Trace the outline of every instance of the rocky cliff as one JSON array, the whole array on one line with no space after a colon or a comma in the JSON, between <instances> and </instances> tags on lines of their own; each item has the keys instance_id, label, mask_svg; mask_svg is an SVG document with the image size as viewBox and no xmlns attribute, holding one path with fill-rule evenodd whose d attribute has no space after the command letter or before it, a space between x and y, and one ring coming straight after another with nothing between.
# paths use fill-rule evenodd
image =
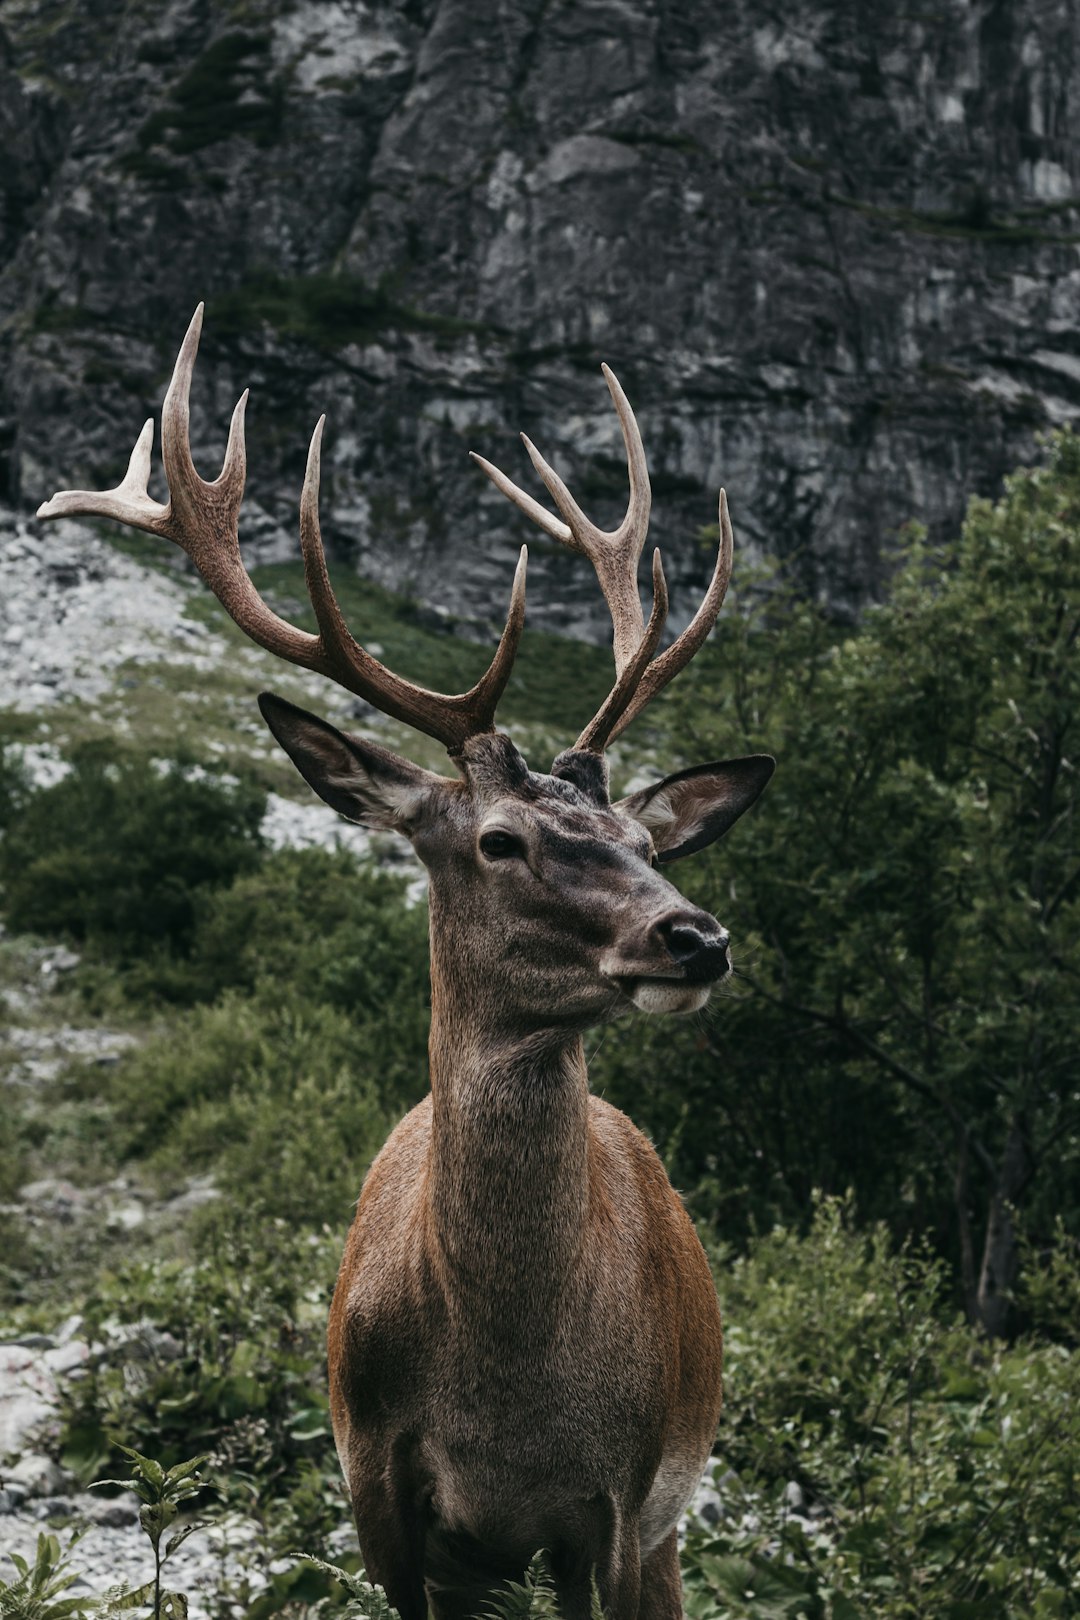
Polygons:
<instances>
[{"instance_id":1,"label":"rocky cliff","mask_svg":"<svg viewBox=\"0 0 1080 1620\"><path fill-rule=\"evenodd\" d=\"M615 522L626 496L622 449L598 363L612 364L640 415L655 482L653 534L669 555L682 616L711 565L704 542L725 482L741 543L780 555L804 587L849 610L877 589L891 532L913 517L947 530L971 491L991 492L1047 425L1070 418L1080 405L1079 21L1074 0L942 0L915 10L856 0L371 0L5 0L0 13L0 498L27 507L63 484L116 481L143 417L158 410L174 353L197 299L209 304L192 431L203 471L216 467L234 398L250 383L248 531L265 549L291 548L308 433L321 410L330 414L323 508L329 540L364 571L454 612L499 613L519 540L531 541L533 613L585 631L601 627L595 589L502 501L465 457L475 447L529 484L515 429L526 428L600 522Z\"/></svg>"}]
</instances>

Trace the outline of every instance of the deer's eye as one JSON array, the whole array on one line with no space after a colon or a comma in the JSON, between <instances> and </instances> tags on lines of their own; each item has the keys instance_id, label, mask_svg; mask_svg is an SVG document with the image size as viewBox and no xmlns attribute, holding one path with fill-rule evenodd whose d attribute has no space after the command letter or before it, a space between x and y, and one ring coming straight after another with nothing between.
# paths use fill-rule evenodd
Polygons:
<instances>
[{"instance_id":1,"label":"deer's eye","mask_svg":"<svg viewBox=\"0 0 1080 1620\"><path fill-rule=\"evenodd\" d=\"M524 847L520 839L513 835L503 831L490 831L484 833L479 840L479 847L484 856L490 860L501 860L524 856Z\"/></svg>"}]
</instances>

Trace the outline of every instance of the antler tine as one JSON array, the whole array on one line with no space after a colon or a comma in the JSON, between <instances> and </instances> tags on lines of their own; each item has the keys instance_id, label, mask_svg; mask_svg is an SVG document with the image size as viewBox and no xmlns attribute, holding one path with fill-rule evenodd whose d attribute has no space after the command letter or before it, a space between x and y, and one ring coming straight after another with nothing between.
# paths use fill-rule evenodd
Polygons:
<instances>
[{"instance_id":1,"label":"antler tine","mask_svg":"<svg viewBox=\"0 0 1080 1620\"><path fill-rule=\"evenodd\" d=\"M153 440L153 419L147 419L132 451L124 478L111 490L100 492L64 490L59 492L38 507L37 516L44 519L77 514L114 517L128 525L156 533L163 533L162 523L168 509L150 498L147 492L150 468L150 456Z\"/></svg>"},{"instance_id":2,"label":"antler tine","mask_svg":"<svg viewBox=\"0 0 1080 1620\"><path fill-rule=\"evenodd\" d=\"M619 678L634 656L645 628L637 583L637 568L646 537L651 509L651 486L641 437L634 414L615 375L605 364L602 368L620 423L627 457L630 493L626 514L616 531L602 531L586 517L560 478L524 433L520 436L535 469L554 501L563 521L555 517L484 458L472 452L473 458L503 493L549 535L591 559L611 614L616 673Z\"/></svg>"},{"instance_id":3,"label":"antler tine","mask_svg":"<svg viewBox=\"0 0 1080 1620\"><path fill-rule=\"evenodd\" d=\"M602 754L608 742L619 728L618 723L626 711L658 645L666 620L668 608L668 595L660 551L657 547L653 556L653 607L641 641L634 655L617 679L614 687L600 709L582 732L573 746L577 749Z\"/></svg>"},{"instance_id":4,"label":"antler tine","mask_svg":"<svg viewBox=\"0 0 1080 1620\"><path fill-rule=\"evenodd\" d=\"M305 572L320 633L313 636L280 618L264 602L247 573L240 554L237 528L246 475L244 416L248 395L246 389L234 409L222 471L214 482L203 481L194 468L189 443L189 394L205 307L200 303L191 321L176 362L162 412L163 457L170 498L167 506L155 502L148 493L153 424L147 421L132 452L124 479L110 491L62 491L40 506L38 516L46 519L66 515L104 516L170 539L182 547L237 625L259 645L293 663L328 676L394 717L443 742L453 756L471 736L493 729L496 706L508 680L524 624L526 548L521 548L506 625L488 671L467 693L451 696L430 692L393 674L363 649L349 633L328 579L319 526L318 505L321 436L325 418L321 418L311 441L301 508L301 535Z\"/></svg>"},{"instance_id":5,"label":"antler tine","mask_svg":"<svg viewBox=\"0 0 1080 1620\"><path fill-rule=\"evenodd\" d=\"M631 495L625 517L616 531L602 532L585 516L563 483L525 434L520 435L532 462L559 510L557 518L481 456L470 453L499 490L551 536L591 558L612 616L617 683L604 704L580 736L576 748L599 752L620 734L651 700L691 659L709 635L723 602L732 569L733 539L725 492L719 491L720 545L712 579L695 617L669 649L653 660L666 613L667 594L658 552L654 555L654 606L646 629L635 576L651 510L651 489L644 450L636 418L614 373L605 364L602 369L618 415L626 450Z\"/></svg>"},{"instance_id":6,"label":"antler tine","mask_svg":"<svg viewBox=\"0 0 1080 1620\"><path fill-rule=\"evenodd\" d=\"M301 502L301 542L307 587L320 631L319 639L329 672L336 681L372 701L380 710L444 742L451 753L457 753L470 736L493 730L496 708L509 678L524 626L527 547L521 546L506 624L488 671L467 693L454 696L433 693L394 674L357 643L348 628L329 579L318 519L323 415L312 436Z\"/></svg>"},{"instance_id":7,"label":"antler tine","mask_svg":"<svg viewBox=\"0 0 1080 1620\"><path fill-rule=\"evenodd\" d=\"M725 597L732 569L733 557L733 534L729 516L725 489L721 489L719 499L720 542L714 572L705 596L692 621L668 649L649 665L611 732L609 740L614 740L647 705L655 694L668 684L693 657L705 641L715 622Z\"/></svg>"}]
</instances>

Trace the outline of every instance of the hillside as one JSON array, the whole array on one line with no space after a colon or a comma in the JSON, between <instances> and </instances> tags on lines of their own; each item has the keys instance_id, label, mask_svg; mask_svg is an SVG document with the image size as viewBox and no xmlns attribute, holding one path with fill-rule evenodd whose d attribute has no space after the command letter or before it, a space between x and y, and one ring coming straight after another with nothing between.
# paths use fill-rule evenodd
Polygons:
<instances>
[{"instance_id":1,"label":"hillside","mask_svg":"<svg viewBox=\"0 0 1080 1620\"><path fill-rule=\"evenodd\" d=\"M699 539L725 483L742 545L783 558L802 588L846 613L880 589L890 535L911 518L952 533L970 492L993 493L1045 428L1077 410L1078 72L1074 5L948 0L931 10L884 11L850 0L714 7L701 0L506 0L493 16L465 0L399 0L399 4L94 0L7 0L0 23L0 120L7 160L0 175L0 497L25 510L62 485L118 476L141 421L158 408L174 354L196 301L209 301L195 400L195 444L207 470L217 465L233 400L250 383L251 466L245 531L268 557L294 555L296 506L308 434L321 410L330 414L324 502L330 539L370 578L451 611L484 616L505 594L523 527L465 459L472 446L521 476L520 427L556 461L602 523L616 518L625 487L620 444L598 367L606 359L621 377L642 421L656 484L655 532L671 555L677 606L685 616L709 564ZM575 563L534 546L532 616L577 634L603 628L593 589Z\"/></svg>"}]
</instances>

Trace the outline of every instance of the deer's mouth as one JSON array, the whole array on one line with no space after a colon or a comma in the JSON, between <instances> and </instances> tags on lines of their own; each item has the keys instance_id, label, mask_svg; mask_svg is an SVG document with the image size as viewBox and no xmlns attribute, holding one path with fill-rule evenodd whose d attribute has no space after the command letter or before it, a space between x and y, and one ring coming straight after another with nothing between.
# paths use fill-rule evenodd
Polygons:
<instances>
[{"instance_id":1,"label":"deer's mouth","mask_svg":"<svg viewBox=\"0 0 1080 1620\"><path fill-rule=\"evenodd\" d=\"M639 976L618 977L614 980L623 996L641 1011L654 1014L695 1012L703 1008L709 999L712 984L688 984L682 979L663 976Z\"/></svg>"}]
</instances>

